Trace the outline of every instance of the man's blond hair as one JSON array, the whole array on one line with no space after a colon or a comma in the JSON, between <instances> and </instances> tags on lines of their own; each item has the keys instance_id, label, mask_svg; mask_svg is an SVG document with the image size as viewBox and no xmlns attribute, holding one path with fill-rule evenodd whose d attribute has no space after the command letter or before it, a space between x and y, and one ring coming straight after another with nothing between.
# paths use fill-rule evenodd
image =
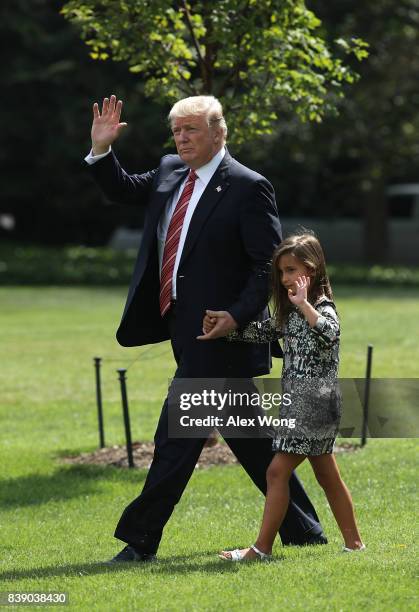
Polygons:
<instances>
[{"instance_id":1,"label":"man's blond hair","mask_svg":"<svg viewBox=\"0 0 419 612\"><path fill-rule=\"evenodd\" d=\"M209 127L221 127L223 135L224 144L227 138L227 125L223 115L223 111L222 106L218 99L213 96L194 96L182 99L174 104L170 112L168 118L171 125L175 118L191 116L200 116L204 115L207 119Z\"/></svg>"}]
</instances>

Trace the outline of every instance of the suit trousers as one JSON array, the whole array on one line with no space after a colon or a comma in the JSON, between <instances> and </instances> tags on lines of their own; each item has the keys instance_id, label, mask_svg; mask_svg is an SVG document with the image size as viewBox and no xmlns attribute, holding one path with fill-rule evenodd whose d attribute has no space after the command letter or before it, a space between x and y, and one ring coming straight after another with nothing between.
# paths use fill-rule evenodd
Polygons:
<instances>
[{"instance_id":1,"label":"suit trousers","mask_svg":"<svg viewBox=\"0 0 419 612\"><path fill-rule=\"evenodd\" d=\"M158 548L164 528L181 496L194 470L205 443L205 438L171 438L168 433L168 401L166 397L154 437L155 448L153 459L141 494L125 508L116 528L115 537L134 546L138 550L145 553L155 553ZM314 508L297 476L293 474L290 480L290 502L286 516L279 530L280 536L283 544L304 544L310 539L322 534L322 528ZM262 493L266 494L266 471L273 457L271 438L224 438L227 444L249 476ZM181 337L176 328L176 304L174 303L167 314L173 352L178 366L174 377L190 377L190 370L184 362Z\"/></svg>"}]
</instances>

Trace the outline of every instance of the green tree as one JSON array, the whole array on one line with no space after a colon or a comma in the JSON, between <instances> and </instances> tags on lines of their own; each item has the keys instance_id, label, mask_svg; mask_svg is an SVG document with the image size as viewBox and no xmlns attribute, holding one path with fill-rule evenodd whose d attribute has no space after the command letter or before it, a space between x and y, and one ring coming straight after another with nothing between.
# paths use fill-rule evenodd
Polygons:
<instances>
[{"instance_id":1,"label":"green tree","mask_svg":"<svg viewBox=\"0 0 419 612\"><path fill-rule=\"evenodd\" d=\"M307 5L320 18L322 35L327 42L354 34L368 42L369 58L356 67L361 78L349 88L346 96L338 101L338 115L326 117L322 123L302 123L292 116L288 122L281 122L279 134L272 138L265 138L259 147L244 147L241 152L241 160L252 167L257 167L273 181L279 202L281 216L303 216L330 219L344 216L363 219L364 247L364 259L372 263L390 261L389 211L386 190L391 183L418 183L419 150L419 0L379 0L367 3L363 0L337 0L331 3L320 0L307 0ZM392 209L392 215L403 211ZM353 57L348 60L356 65Z\"/></svg>"},{"instance_id":2,"label":"green tree","mask_svg":"<svg viewBox=\"0 0 419 612\"><path fill-rule=\"evenodd\" d=\"M103 244L117 225L140 225L142 213L129 207L103 206L96 188L83 168L82 158L90 148L91 101L104 93L111 82L114 91L125 100L130 110L130 131L138 149L133 150L128 138L118 146L118 152L128 168L148 168L160 160L162 143L167 137L167 127L161 119L161 108L149 104L145 112L141 82L120 63L111 62L99 64L90 58L75 28L59 14L56 4L48 0L16 0L0 3L0 34L3 45L0 77L5 104L2 115L2 146L0 150L0 180L1 184L0 213L14 216L15 226L10 231L0 227L0 242L7 239L55 244L65 243Z\"/></svg>"},{"instance_id":3,"label":"green tree","mask_svg":"<svg viewBox=\"0 0 419 612\"><path fill-rule=\"evenodd\" d=\"M278 119L291 111L304 120L320 122L325 113L335 108L337 98L343 95L342 84L355 82L356 74L338 55L354 54L359 61L367 55L365 43L359 39L341 38L335 41L336 52L335 56L319 32L320 21L305 5L304 0L161 0L68 0L61 12L78 27L93 59L122 61L127 63L131 72L137 73L144 82L146 94L164 104L186 96L207 93L220 98L228 115L232 141L239 144L252 137L272 133L278 124Z\"/></svg>"},{"instance_id":4,"label":"green tree","mask_svg":"<svg viewBox=\"0 0 419 612\"><path fill-rule=\"evenodd\" d=\"M320 149L323 162L328 161L330 167L346 168L346 177L335 171L335 186L340 174L341 192L350 192L352 200L357 202L359 211L364 217L364 257L371 262L384 262L388 259L389 245L389 231L386 187L392 182L417 182L417 171L419 160L419 0L379 0L367 3L362 0L341 0L335 3L325 3L318 0L311 0L310 4L321 17L326 37L346 36L351 32L355 32L369 43L370 59L359 67L360 79L351 90L350 96L341 101L340 115L321 126L313 142L312 154L318 158Z\"/></svg>"}]
</instances>

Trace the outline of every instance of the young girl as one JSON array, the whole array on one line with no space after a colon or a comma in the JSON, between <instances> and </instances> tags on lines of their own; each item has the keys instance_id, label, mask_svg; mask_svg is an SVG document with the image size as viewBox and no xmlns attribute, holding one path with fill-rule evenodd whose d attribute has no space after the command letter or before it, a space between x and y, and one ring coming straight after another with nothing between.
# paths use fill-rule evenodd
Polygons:
<instances>
[{"instance_id":1,"label":"young girl","mask_svg":"<svg viewBox=\"0 0 419 612\"><path fill-rule=\"evenodd\" d=\"M300 424L297 436L277 434L273 441L274 457L267 471L267 493L261 528L255 544L249 548L220 552L220 558L230 561L240 561L258 558L265 560L270 557L274 540L287 511L289 500L289 481L292 471L308 457L319 484L324 490L345 542L344 551L348 552L364 550L355 519L351 495L340 475L333 451L340 415L340 395L335 392L339 361L339 322L327 273L322 249L318 240L310 233L287 237L276 250L272 261L274 316L262 322L252 322L243 329L230 332L227 336L228 340L263 343L283 338L284 357L282 375L283 390L291 390L292 408L281 407L281 418L289 416L287 410L297 417ZM204 340L226 335L219 331L228 312L208 310L203 322Z\"/></svg>"}]
</instances>

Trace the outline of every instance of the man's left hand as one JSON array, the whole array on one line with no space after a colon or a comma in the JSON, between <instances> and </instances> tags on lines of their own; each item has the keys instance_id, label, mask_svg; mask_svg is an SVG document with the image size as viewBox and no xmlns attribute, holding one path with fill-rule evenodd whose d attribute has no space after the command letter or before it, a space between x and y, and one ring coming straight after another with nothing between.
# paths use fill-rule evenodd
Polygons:
<instances>
[{"instance_id":1,"label":"man's left hand","mask_svg":"<svg viewBox=\"0 0 419 612\"><path fill-rule=\"evenodd\" d=\"M204 325L203 327L204 335L196 337L199 340L209 340L224 337L231 331L237 329L238 325L228 311L216 311L206 310L206 315L204 319ZM212 327L212 329L208 328Z\"/></svg>"}]
</instances>

